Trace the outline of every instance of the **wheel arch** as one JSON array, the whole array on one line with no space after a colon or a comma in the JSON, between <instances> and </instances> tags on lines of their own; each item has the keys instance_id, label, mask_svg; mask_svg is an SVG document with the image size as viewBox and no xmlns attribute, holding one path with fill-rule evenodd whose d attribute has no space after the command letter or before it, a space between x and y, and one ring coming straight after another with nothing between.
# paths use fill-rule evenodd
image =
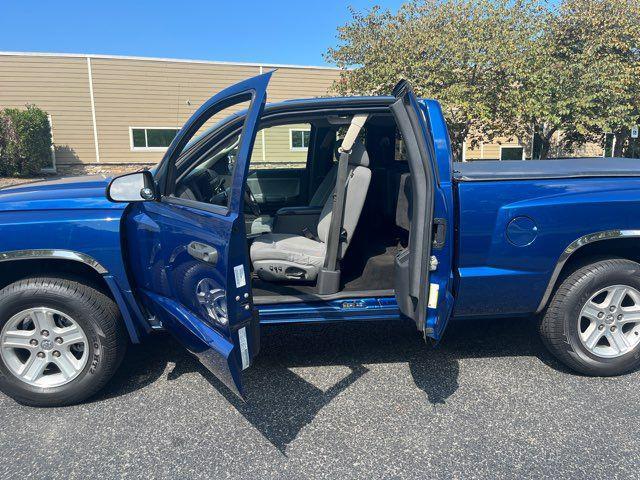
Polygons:
<instances>
[{"instance_id":1,"label":"wheel arch","mask_svg":"<svg viewBox=\"0 0 640 480\"><path fill-rule=\"evenodd\" d=\"M133 343L139 343L139 333L134 322L128 305L117 283L104 266L92 257L86 254L69 250L49 250L36 249L32 250L24 250L0 252L0 289L16 281L35 275L52 275L85 283L111 298L118 306L130 338Z\"/></svg>"},{"instance_id":2,"label":"wheel arch","mask_svg":"<svg viewBox=\"0 0 640 480\"><path fill-rule=\"evenodd\" d=\"M606 230L583 235L569 244L563 251L558 259L536 312L539 313L545 309L555 289L567 275L579 267L603 258L623 258L640 262L640 230Z\"/></svg>"}]
</instances>

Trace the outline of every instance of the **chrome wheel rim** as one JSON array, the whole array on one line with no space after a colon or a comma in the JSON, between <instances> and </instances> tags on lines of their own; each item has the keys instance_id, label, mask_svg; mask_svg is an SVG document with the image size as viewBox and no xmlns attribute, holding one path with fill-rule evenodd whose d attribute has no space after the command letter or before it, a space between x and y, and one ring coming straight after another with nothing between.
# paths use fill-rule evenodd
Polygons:
<instances>
[{"instance_id":1,"label":"chrome wheel rim","mask_svg":"<svg viewBox=\"0 0 640 480\"><path fill-rule=\"evenodd\" d=\"M83 370L87 363L89 346L86 334L77 322L64 313L47 307L39 307L21 311L8 320L0 333L0 355L5 365L14 376L23 382L35 387L50 388L64 385L75 379Z\"/></svg>"},{"instance_id":2,"label":"chrome wheel rim","mask_svg":"<svg viewBox=\"0 0 640 480\"><path fill-rule=\"evenodd\" d=\"M582 308L578 322L579 336L582 343L587 350L598 357L609 358L614 358L624 355L636 347L640 341L640 292L631 286L623 285L613 285L600 290L591 297Z\"/></svg>"}]
</instances>

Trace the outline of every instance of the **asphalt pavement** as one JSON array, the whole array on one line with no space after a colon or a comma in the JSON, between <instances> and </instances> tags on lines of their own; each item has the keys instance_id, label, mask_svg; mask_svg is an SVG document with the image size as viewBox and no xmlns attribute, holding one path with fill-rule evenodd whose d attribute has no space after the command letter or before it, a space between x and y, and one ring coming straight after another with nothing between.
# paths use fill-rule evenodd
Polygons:
<instances>
[{"instance_id":1,"label":"asphalt pavement","mask_svg":"<svg viewBox=\"0 0 640 480\"><path fill-rule=\"evenodd\" d=\"M239 400L168 336L159 336L141 346L131 348L117 376L99 396L80 406L55 409L36 409L20 406L0 394L0 478L190 478L344 478L541 478L639 478L640 458L640 372L609 379L578 376L567 371L546 353L531 321L519 319L453 323L444 341L435 348L424 343L411 324L401 322L272 327L263 328L262 351L254 367L246 372L247 403Z\"/></svg>"}]
</instances>

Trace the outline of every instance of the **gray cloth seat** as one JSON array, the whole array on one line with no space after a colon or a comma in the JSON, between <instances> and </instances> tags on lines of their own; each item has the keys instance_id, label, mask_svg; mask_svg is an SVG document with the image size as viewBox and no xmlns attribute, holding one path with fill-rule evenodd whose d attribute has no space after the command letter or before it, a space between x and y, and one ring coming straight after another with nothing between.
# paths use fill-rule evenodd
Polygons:
<instances>
[{"instance_id":1,"label":"gray cloth seat","mask_svg":"<svg viewBox=\"0 0 640 480\"><path fill-rule=\"evenodd\" d=\"M317 273L323 265L326 251L325 243L297 235L272 233L263 235L254 242L251 249L251 257L256 271L262 280L295 279L311 279L312 271L317 277Z\"/></svg>"},{"instance_id":2,"label":"gray cloth seat","mask_svg":"<svg viewBox=\"0 0 640 480\"><path fill-rule=\"evenodd\" d=\"M335 186L338 165L335 163L320 184L309 202L308 206L315 207L322 207L326 202L330 196ZM251 234L257 234L273 232L274 228L275 218L268 215L262 215L254 219L249 229Z\"/></svg>"},{"instance_id":3,"label":"gray cloth seat","mask_svg":"<svg viewBox=\"0 0 640 480\"><path fill-rule=\"evenodd\" d=\"M319 207L324 206L334 190L337 177L338 163L335 162L316 190L313 196L309 202L309 206Z\"/></svg>"},{"instance_id":4,"label":"gray cloth seat","mask_svg":"<svg viewBox=\"0 0 640 480\"><path fill-rule=\"evenodd\" d=\"M315 280L324 263L333 207L333 192L335 186L337 166L333 178L333 188L323 188L324 192L328 191L322 209L316 231L310 233L311 238L302 235L270 233L264 234L256 238L251 246L250 254L254 270L261 279L268 281L293 281L298 280L311 281ZM363 208L371 179L368 154L362 142L358 141L354 144L349 160L343 221L344 237L339 249L339 257L344 256L352 238ZM324 180L318 190L326 184Z\"/></svg>"}]
</instances>

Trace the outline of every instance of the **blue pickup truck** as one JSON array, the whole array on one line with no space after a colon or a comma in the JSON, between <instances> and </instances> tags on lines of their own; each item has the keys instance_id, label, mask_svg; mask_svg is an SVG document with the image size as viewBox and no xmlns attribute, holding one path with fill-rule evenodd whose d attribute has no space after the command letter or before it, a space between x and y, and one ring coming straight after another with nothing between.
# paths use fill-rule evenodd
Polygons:
<instances>
[{"instance_id":1,"label":"blue pickup truck","mask_svg":"<svg viewBox=\"0 0 640 480\"><path fill-rule=\"evenodd\" d=\"M6 188L0 191L0 389L20 403L37 406L66 405L82 401L101 389L119 366L128 343L137 343L156 330L169 331L231 390L242 396L241 372L250 367L259 350L261 324L406 319L427 339L440 340L450 318L471 320L482 317L539 318L540 333L549 350L573 370L588 375L615 376L635 369L640 362L640 172L635 160L613 159L453 163L446 125L438 102L416 98L407 82L400 82L389 97L316 98L265 104L270 72L231 86L205 102L180 130L156 168L110 179L102 177L73 178ZM293 171L250 168L255 138L263 128L301 124L309 123L306 168ZM295 195L278 195L293 179L296 183Z\"/></svg>"}]
</instances>

